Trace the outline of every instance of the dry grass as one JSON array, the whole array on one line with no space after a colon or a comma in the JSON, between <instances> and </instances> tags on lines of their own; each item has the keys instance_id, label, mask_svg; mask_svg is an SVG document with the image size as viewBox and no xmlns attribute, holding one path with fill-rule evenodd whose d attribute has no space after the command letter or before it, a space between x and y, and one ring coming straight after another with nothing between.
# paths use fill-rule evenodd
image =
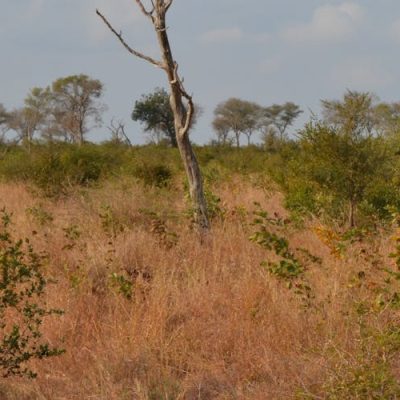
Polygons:
<instances>
[{"instance_id":1,"label":"dry grass","mask_svg":"<svg viewBox=\"0 0 400 400\"><path fill-rule=\"evenodd\" d=\"M212 234L204 243L199 243L197 235L185 226L185 220L170 211L185 209L181 193L147 189L137 186L109 184L101 188L77 193L66 199L53 202L36 198L23 186L1 184L0 189L0 205L13 212L14 230L18 237L35 235L33 241L36 249L49 252L50 261L46 274L57 279L58 283L49 287L47 301L51 306L64 308L65 316L48 320L44 328L46 339L65 348L66 354L33 365L40 375L35 381L8 379L0 384L0 399L5 400L109 400L290 399L302 390L314 394L314 398L325 398L321 388L340 357L356 357L361 330L353 307L357 302L374 296L371 287L381 281L375 261L382 263L392 244L384 234L372 243L356 243L348 251L348 257L336 258L311 229L289 231L291 245L303 247L324 260L321 266L315 265L306 273L315 297L311 307L304 308L298 297L281 282L260 267L260 262L267 257L266 251L247 240L253 229L242 209L251 210L255 200L271 213L285 214L279 193L269 194L237 180L218 189L226 211L224 220L215 222ZM133 297L128 301L111 283L110 276L113 272L124 274L133 284ZM177 245L166 243L166 239L151 228L155 218L142 209L157 211L168 232L177 232ZM380 330L397 319L399 314L382 314L370 319L373 326ZM25 211L33 206L52 215L53 221L42 221ZM71 241L66 236L67 227L79 230L79 237ZM350 285L360 270L367 272L363 283ZM106 205L112 214L104 225ZM110 223L115 229L115 236L108 229Z\"/></svg>"}]
</instances>

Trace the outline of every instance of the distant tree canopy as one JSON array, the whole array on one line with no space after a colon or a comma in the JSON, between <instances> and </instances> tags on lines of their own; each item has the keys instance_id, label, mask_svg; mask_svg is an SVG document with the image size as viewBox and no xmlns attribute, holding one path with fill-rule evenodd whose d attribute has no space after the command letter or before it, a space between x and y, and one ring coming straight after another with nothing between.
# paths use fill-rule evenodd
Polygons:
<instances>
[{"instance_id":1,"label":"distant tree canopy","mask_svg":"<svg viewBox=\"0 0 400 400\"><path fill-rule=\"evenodd\" d=\"M167 91L163 88L157 88L151 93L142 95L140 100L136 101L131 116L134 121L139 121L144 127L144 131L150 135L151 141L158 143L165 141L173 147L177 147L177 142L176 138L174 116L170 104L170 97ZM195 124L202 111L201 107L199 105L195 104L194 114L191 126L192 128Z\"/></svg>"},{"instance_id":2,"label":"distant tree canopy","mask_svg":"<svg viewBox=\"0 0 400 400\"><path fill-rule=\"evenodd\" d=\"M256 132L261 132L264 139L268 136L268 139L279 135L281 142L285 137L287 128L293 124L295 120L302 112L298 106L292 102L288 102L282 105L275 104L269 107L263 107L256 103L235 98L230 98L217 106L214 112L214 119L212 124L215 132L220 143L225 144L230 143L229 134L232 133L236 146L240 146L240 136L244 134L247 138L247 143L251 145L251 136Z\"/></svg>"},{"instance_id":3,"label":"distant tree canopy","mask_svg":"<svg viewBox=\"0 0 400 400\"><path fill-rule=\"evenodd\" d=\"M46 118L47 118L50 111L49 105L51 97L51 93L49 89L34 88L28 94L24 102L24 106L11 112L8 121L8 127L17 133L18 139L29 144L33 139L34 135L40 129L44 128Z\"/></svg>"},{"instance_id":4,"label":"distant tree canopy","mask_svg":"<svg viewBox=\"0 0 400 400\"><path fill-rule=\"evenodd\" d=\"M144 126L144 131L153 135L156 142L160 142L162 138L167 140L171 145L175 147L177 146L174 122L174 116L169 101L169 95L165 89L161 88L157 88L151 93L142 95L141 99L135 102L134 108L131 115L133 120L141 122Z\"/></svg>"},{"instance_id":5,"label":"distant tree canopy","mask_svg":"<svg viewBox=\"0 0 400 400\"><path fill-rule=\"evenodd\" d=\"M250 144L252 134L261 128L260 122L262 119L262 108L256 103L236 98L231 98L217 105L214 114L213 127L217 134L219 139L226 144L229 133L233 133L237 148L240 146L240 136L243 135L247 136L248 144Z\"/></svg>"},{"instance_id":6,"label":"distant tree canopy","mask_svg":"<svg viewBox=\"0 0 400 400\"><path fill-rule=\"evenodd\" d=\"M81 74L61 78L53 82L51 90L53 99L53 114L56 125L74 143L82 144L84 140L84 136L89 130L89 124L98 125L101 121L101 114L104 110L104 106L96 101L103 95L103 84L98 80L92 79L85 75Z\"/></svg>"},{"instance_id":7,"label":"distant tree canopy","mask_svg":"<svg viewBox=\"0 0 400 400\"><path fill-rule=\"evenodd\" d=\"M264 111L267 124L272 130L276 130L278 132L280 140L284 140L287 132L288 127L292 126L297 117L303 112L298 105L291 102L287 102L281 105L277 104L264 108Z\"/></svg>"},{"instance_id":8,"label":"distant tree canopy","mask_svg":"<svg viewBox=\"0 0 400 400\"><path fill-rule=\"evenodd\" d=\"M98 101L103 92L103 84L98 80L92 79L85 74L68 76L58 79L46 88L34 88L30 90L24 101L24 106L7 113L7 117L4 122L9 130L13 130L17 135L17 140L27 143L31 143L36 133L46 140L64 139L65 141L82 144L86 134L92 127L100 124L102 112L106 109L104 105Z\"/></svg>"}]
</instances>

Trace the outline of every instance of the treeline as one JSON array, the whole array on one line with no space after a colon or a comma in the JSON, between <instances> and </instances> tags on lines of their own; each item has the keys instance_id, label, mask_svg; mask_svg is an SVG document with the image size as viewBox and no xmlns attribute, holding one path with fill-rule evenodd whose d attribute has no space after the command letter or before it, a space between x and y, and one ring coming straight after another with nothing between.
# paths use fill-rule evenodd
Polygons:
<instances>
[{"instance_id":1,"label":"treeline","mask_svg":"<svg viewBox=\"0 0 400 400\"><path fill-rule=\"evenodd\" d=\"M308 123L294 135L289 135L288 130L302 111L293 103L263 107L255 103L233 98L217 105L213 125L216 137L208 146L197 147L196 151L204 173L206 183L213 179L224 181L236 174L252 176L257 182L278 185L285 195L285 203L296 218L311 215L336 221L339 225L356 226L372 226L389 219L392 214L400 210L400 103L380 103L373 94L347 91L341 100L323 100L321 104L322 112L320 117L314 115ZM150 139L148 146L132 146L125 131L123 123L113 121L109 127L112 134L111 139L101 144L85 143L85 135L92 126L100 123L104 106L100 101L104 85L83 75L60 78L47 88L36 88L30 91L22 108L8 112L3 106L0 110L0 125L4 131L15 130L16 139L7 141L4 136L0 146L0 178L34 183L44 194L54 196L67 193L70 187L89 185L111 177L130 176L150 186L167 187L176 183L176 176L183 183L182 170L176 145L173 118L166 91L159 88L135 101L131 117L142 124ZM254 134L259 134L261 139L257 144L238 148L244 135L249 145ZM201 114L201 107L197 107L197 119Z\"/></svg>"},{"instance_id":2,"label":"treeline","mask_svg":"<svg viewBox=\"0 0 400 400\"><path fill-rule=\"evenodd\" d=\"M36 87L30 90L23 102L23 107L8 111L0 102L0 143L22 144L30 144L34 141L47 142L63 141L80 145L84 143L86 135L92 129L103 124L103 114L108 108L101 100L104 90L103 82L82 74L59 78L45 88ZM260 144L271 150L276 149L282 142L299 139L289 129L303 112L299 106L289 101L282 104L274 104L267 106L238 98L229 98L216 106L212 123L214 138L210 140L210 145L239 146L244 142L248 145L255 143ZM321 100L322 117L312 116L337 130L343 125L346 111L359 107L355 111L363 121L352 121L362 125L369 135L380 136L394 135L398 130L398 120L400 112L400 103L390 103L378 102L373 94L348 91L341 101ZM176 139L173 114L169 102L169 95L164 88L156 88L153 92L143 95L134 104L131 115L132 120L140 122L148 139L148 143L169 145L176 148ZM107 126L112 141L132 145L124 126L124 121L113 119ZM196 104L193 126L202 115L202 106ZM357 105L349 104L355 102L360 101Z\"/></svg>"},{"instance_id":3,"label":"treeline","mask_svg":"<svg viewBox=\"0 0 400 400\"><path fill-rule=\"evenodd\" d=\"M88 132L92 129L102 125L104 111L108 108L100 101L104 91L103 82L82 74L59 78L45 88L36 87L30 90L23 102L23 106L13 110L8 110L0 103L0 142L5 143L7 136L12 143L21 143L29 147L33 141L50 142L61 141L82 145ZM243 136L247 137L247 144L251 144L252 137L258 132L264 141L275 136L281 140L285 138L288 129L302 112L299 106L291 102L264 107L252 102L236 98L231 98L217 105L214 111L215 118L212 122L215 138L211 140L211 144L234 145L239 147ZM152 93L142 95L135 103L131 115L132 120L141 122L149 143L177 146L174 123L174 118L170 105L168 92L162 88L156 88ZM123 121L113 119L107 126L113 141L130 143ZM196 104L192 125L195 125L202 112L201 105Z\"/></svg>"}]
</instances>

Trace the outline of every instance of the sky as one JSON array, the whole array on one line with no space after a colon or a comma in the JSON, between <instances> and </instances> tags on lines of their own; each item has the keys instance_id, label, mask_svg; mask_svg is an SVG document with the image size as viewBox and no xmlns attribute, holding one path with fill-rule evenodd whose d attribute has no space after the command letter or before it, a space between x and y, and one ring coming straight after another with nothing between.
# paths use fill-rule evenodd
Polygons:
<instances>
[{"instance_id":1,"label":"sky","mask_svg":"<svg viewBox=\"0 0 400 400\"><path fill-rule=\"evenodd\" d=\"M211 126L213 111L217 104L231 97L254 101L264 106L291 101L300 105L304 112L293 130L297 129L314 113L319 113L320 99L340 99L347 89L373 92L383 101L400 101L400 0L330 0L174 0L167 21L171 44L188 92L192 93L195 102L201 105L204 111L191 135L194 142L202 144L210 141L214 135ZM0 0L2 4L0 18L0 102L8 109L19 107L32 87L45 87L59 77L83 73L102 81L105 86L103 101L107 106L103 127L94 129L89 136L90 140L100 141L109 138L108 126L112 118L125 121L127 134L134 143L143 143L146 137L140 125L129 118L134 104L143 94L152 92L156 87L166 87L166 78L164 72L129 54L112 35L95 14L96 7L103 12L132 47L156 58L159 54L155 35L149 22L140 12L134 0Z\"/></svg>"}]
</instances>

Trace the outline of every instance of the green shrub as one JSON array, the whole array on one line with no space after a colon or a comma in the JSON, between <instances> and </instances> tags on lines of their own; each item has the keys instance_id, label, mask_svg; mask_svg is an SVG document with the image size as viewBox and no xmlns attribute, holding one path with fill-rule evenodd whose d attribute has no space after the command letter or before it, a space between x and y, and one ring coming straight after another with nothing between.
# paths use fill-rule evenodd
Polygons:
<instances>
[{"instance_id":1,"label":"green shrub","mask_svg":"<svg viewBox=\"0 0 400 400\"><path fill-rule=\"evenodd\" d=\"M314 188L309 185L305 183L299 182L289 189L286 194L285 201L285 205L289 210L298 212L307 213L311 213L315 214L319 211L318 208L318 204L316 198L316 194Z\"/></svg>"},{"instance_id":2,"label":"green shrub","mask_svg":"<svg viewBox=\"0 0 400 400\"><path fill-rule=\"evenodd\" d=\"M390 207L394 207L400 211L400 188L397 187L390 182L380 181L373 181L368 187L366 192L365 199L360 205L360 210L364 215L369 216L374 215L381 219L390 219L391 215L388 210Z\"/></svg>"},{"instance_id":3,"label":"green shrub","mask_svg":"<svg viewBox=\"0 0 400 400\"><path fill-rule=\"evenodd\" d=\"M116 174L124 161L124 152L119 148L88 144L79 147L75 145L58 143L45 145L35 145L29 154L22 149L16 148L9 152L5 158L0 162L0 176L7 180L29 182L34 184L44 195L52 197L67 193L69 188L76 186L86 186L94 183L105 177Z\"/></svg>"},{"instance_id":4,"label":"green shrub","mask_svg":"<svg viewBox=\"0 0 400 400\"><path fill-rule=\"evenodd\" d=\"M147 186L151 186L161 188L166 187L170 184L173 174L171 168L166 165L160 164L155 164L143 163L145 164L137 165L134 169L134 176L138 178Z\"/></svg>"},{"instance_id":5,"label":"green shrub","mask_svg":"<svg viewBox=\"0 0 400 400\"><path fill-rule=\"evenodd\" d=\"M289 289L294 289L294 293L299 296L306 307L309 307L314 296L310 285L306 276L306 273L310 264L321 264L322 260L312 255L308 250L301 248L292 249L287 238L283 235L287 221L280 218L271 218L266 211L259 208L254 214L254 219L252 225L257 229L255 233L250 236L249 240L259 245L280 260L274 261L267 260L262 262L261 266L267 270L269 274L286 283ZM259 207L259 203L255 204Z\"/></svg>"},{"instance_id":6,"label":"green shrub","mask_svg":"<svg viewBox=\"0 0 400 400\"><path fill-rule=\"evenodd\" d=\"M34 250L28 239L22 240L14 240L9 230L10 218L4 209L1 212L0 239L0 370L4 378L13 375L35 377L36 375L26 364L32 359L41 359L62 354L63 350L52 347L42 340L41 326L45 317L54 314L60 314L61 310L47 309L43 304L42 297L45 292L47 281L42 273L42 267L45 259L43 255L37 254Z\"/></svg>"}]
</instances>

